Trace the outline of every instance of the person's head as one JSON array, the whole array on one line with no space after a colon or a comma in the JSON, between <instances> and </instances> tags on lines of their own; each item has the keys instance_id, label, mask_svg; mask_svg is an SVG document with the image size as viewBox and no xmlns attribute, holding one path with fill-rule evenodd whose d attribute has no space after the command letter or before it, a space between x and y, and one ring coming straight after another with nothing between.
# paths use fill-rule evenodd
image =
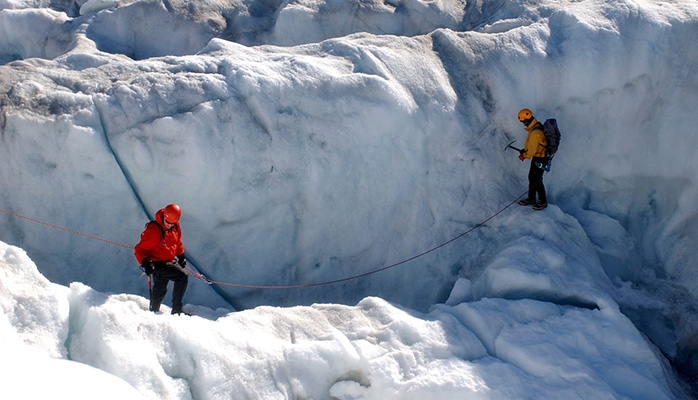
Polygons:
<instances>
[{"instance_id":1,"label":"person's head","mask_svg":"<svg viewBox=\"0 0 698 400\"><path fill-rule=\"evenodd\" d=\"M526 108L523 109L518 112L518 118L520 122L521 122L527 127L533 122L534 118L534 117L531 110Z\"/></svg>"},{"instance_id":2,"label":"person's head","mask_svg":"<svg viewBox=\"0 0 698 400\"><path fill-rule=\"evenodd\" d=\"M163 221L168 229L169 228L174 225L178 223L181 215L181 208L176 204L168 204L163 210Z\"/></svg>"}]
</instances>

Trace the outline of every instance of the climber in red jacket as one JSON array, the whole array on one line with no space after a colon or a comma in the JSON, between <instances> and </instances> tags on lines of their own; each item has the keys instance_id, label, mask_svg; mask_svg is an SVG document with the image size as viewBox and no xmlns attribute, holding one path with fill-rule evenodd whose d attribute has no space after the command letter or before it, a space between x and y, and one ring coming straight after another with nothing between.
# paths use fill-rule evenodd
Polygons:
<instances>
[{"instance_id":1,"label":"climber in red jacket","mask_svg":"<svg viewBox=\"0 0 698 400\"><path fill-rule=\"evenodd\" d=\"M149 222L141 234L140 240L134 249L135 256L145 273L153 276L153 285L150 295L150 311L159 312L161 303L167 292L168 281L174 281L172 305L172 314L182 314L183 299L188 283L188 276L186 272L186 261L179 222L181 214L181 208L176 204L170 204L156 212L154 220Z\"/></svg>"}]
</instances>

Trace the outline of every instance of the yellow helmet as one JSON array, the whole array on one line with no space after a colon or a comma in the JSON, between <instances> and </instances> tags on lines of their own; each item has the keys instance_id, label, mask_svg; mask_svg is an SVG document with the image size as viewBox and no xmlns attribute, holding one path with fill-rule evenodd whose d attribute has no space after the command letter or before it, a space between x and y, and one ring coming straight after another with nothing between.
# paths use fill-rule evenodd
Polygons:
<instances>
[{"instance_id":1,"label":"yellow helmet","mask_svg":"<svg viewBox=\"0 0 698 400\"><path fill-rule=\"evenodd\" d=\"M525 108L521 110L520 110L518 114L518 118L520 122L523 122L532 118L533 118L532 110Z\"/></svg>"}]
</instances>

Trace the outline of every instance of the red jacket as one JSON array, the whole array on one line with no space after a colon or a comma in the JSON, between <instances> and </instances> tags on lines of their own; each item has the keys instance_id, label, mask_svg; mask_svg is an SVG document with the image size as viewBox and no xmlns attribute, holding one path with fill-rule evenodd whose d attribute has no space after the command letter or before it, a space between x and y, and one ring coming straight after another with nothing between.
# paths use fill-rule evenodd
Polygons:
<instances>
[{"instance_id":1,"label":"red jacket","mask_svg":"<svg viewBox=\"0 0 698 400\"><path fill-rule=\"evenodd\" d=\"M175 260L175 257L180 256L184 254L184 248L182 242L180 226L178 222L168 230L164 227L163 216L164 210L162 209L156 213L154 222L148 223L141 235L139 243L134 247L134 254L139 264L142 264L143 260L147 258L154 262L163 261L167 262Z\"/></svg>"}]
</instances>

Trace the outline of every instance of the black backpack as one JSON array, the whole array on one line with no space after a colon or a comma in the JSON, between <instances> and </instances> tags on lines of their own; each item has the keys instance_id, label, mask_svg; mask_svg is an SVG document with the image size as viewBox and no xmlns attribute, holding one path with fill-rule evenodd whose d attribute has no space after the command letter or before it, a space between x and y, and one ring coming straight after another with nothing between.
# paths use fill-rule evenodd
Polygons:
<instances>
[{"instance_id":1,"label":"black backpack","mask_svg":"<svg viewBox=\"0 0 698 400\"><path fill-rule=\"evenodd\" d=\"M561 135L557 125L556 119L547 119L543 125L543 131L547 142L546 149L546 155L550 160L556 152L558 148L560 140Z\"/></svg>"}]
</instances>

